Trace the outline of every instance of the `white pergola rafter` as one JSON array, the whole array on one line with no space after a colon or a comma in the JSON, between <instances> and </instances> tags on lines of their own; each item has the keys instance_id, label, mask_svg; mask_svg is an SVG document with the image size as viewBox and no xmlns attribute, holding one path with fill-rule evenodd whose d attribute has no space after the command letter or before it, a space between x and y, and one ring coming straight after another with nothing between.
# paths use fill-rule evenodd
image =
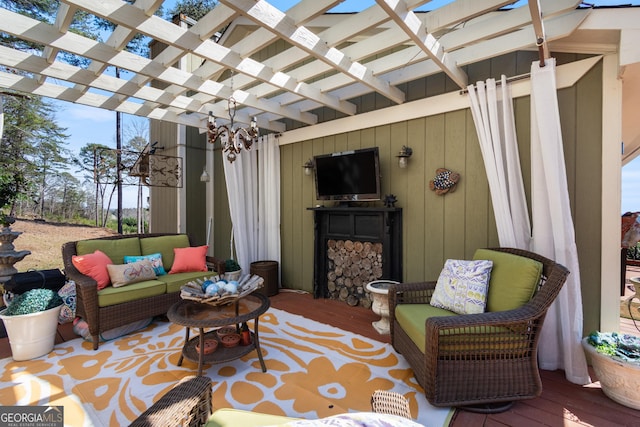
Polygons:
<instances>
[{"instance_id":1,"label":"white pergola rafter","mask_svg":"<svg viewBox=\"0 0 640 427\"><path fill-rule=\"evenodd\" d=\"M280 132L287 130L286 119L303 126L317 123L316 109L323 107L343 115L356 115L358 97L375 92L395 103L404 103L405 95L399 88L402 84L443 72L461 88L467 84L466 66L498 55L521 50L537 50L536 40L543 29L545 43L551 48L577 44L571 36L591 11L576 0L536 0L534 4L500 9L513 2L501 0L454 0L427 13L417 12L416 8L429 4L429 0L378 0L368 8L353 14L335 14L327 13L342 0L301 0L283 13L264 0L221 0L214 9L196 22L183 17L175 24L153 15L164 0L137 0L132 3L121 0L62 0L53 24L42 23L0 8L0 31L45 46L42 55L0 47L0 65L19 73L4 72L0 77L1 87L206 129L209 110L224 123L228 115L227 99L232 96L239 102L235 122L247 123L256 115L260 128ZM115 24L115 30L101 43L68 31L78 9L103 18ZM127 44L138 32L165 46L151 59L125 51ZM61 50L91 60L87 69L71 66L58 57ZM127 70L119 79L110 74L109 66ZM598 46L588 42L585 53L597 53Z\"/></svg>"}]
</instances>

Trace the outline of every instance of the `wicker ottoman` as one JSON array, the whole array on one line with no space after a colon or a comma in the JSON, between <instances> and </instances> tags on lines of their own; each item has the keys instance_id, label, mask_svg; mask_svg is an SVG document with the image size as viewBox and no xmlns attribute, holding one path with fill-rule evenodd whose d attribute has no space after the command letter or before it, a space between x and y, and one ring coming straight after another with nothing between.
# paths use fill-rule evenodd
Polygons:
<instances>
[{"instance_id":1,"label":"wicker ottoman","mask_svg":"<svg viewBox=\"0 0 640 427\"><path fill-rule=\"evenodd\" d=\"M176 386L163 396L136 419L130 426L141 427L153 426L158 427L179 427L186 426L193 427L205 425L210 417L212 408L211 404L212 396L211 382L210 378L202 376L190 376L182 379Z\"/></svg>"}]
</instances>

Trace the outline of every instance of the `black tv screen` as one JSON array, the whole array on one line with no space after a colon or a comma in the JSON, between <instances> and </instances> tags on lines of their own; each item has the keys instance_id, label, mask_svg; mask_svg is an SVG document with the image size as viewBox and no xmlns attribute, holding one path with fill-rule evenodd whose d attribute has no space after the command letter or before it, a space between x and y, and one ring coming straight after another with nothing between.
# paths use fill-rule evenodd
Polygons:
<instances>
[{"instance_id":1,"label":"black tv screen","mask_svg":"<svg viewBox=\"0 0 640 427\"><path fill-rule=\"evenodd\" d=\"M366 201L381 200L379 154L378 147L348 151L338 152L314 157L316 194L318 200L354 201Z\"/></svg>"}]
</instances>

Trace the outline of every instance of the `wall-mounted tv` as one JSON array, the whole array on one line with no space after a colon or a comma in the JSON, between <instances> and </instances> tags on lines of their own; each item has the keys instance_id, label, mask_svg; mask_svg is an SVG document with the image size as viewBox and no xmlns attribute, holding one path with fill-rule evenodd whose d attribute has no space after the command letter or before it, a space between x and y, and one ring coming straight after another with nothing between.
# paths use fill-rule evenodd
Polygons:
<instances>
[{"instance_id":1,"label":"wall-mounted tv","mask_svg":"<svg viewBox=\"0 0 640 427\"><path fill-rule=\"evenodd\" d=\"M339 152L315 156L314 161L316 196L317 200L354 201L372 201L381 199L379 152L378 147Z\"/></svg>"}]
</instances>

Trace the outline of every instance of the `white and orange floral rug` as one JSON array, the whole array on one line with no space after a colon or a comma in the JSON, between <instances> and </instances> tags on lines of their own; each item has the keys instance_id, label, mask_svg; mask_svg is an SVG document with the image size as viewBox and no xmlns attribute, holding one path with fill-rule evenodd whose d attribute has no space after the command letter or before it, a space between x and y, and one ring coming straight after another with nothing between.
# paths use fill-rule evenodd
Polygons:
<instances>
[{"instance_id":1,"label":"white and orange floral rug","mask_svg":"<svg viewBox=\"0 0 640 427\"><path fill-rule=\"evenodd\" d=\"M447 426L454 411L444 408L435 408L428 404L407 363L391 346L295 315L272 308L260 318L260 340L267 371L263 374L255 351L236 361L206 366L204 374L212 379L214 409L225 407L311 419L349 412L370 411L370 397L375 390L382 389L399 392L409 399L414 420L426 426ZM0 360L2 383L0 387L0 405L41 405L64 406L65 426L120 426L127 425L182 378L197 373L197 364L185 360L181 367L177 364L184 338L184 328L167 322L155 322L144 330L101 344L98 351L93 351L91 344L79 338L57 345L49 355L31 361L15 362L10 358Z\"/></svg>"}]
</instances>

